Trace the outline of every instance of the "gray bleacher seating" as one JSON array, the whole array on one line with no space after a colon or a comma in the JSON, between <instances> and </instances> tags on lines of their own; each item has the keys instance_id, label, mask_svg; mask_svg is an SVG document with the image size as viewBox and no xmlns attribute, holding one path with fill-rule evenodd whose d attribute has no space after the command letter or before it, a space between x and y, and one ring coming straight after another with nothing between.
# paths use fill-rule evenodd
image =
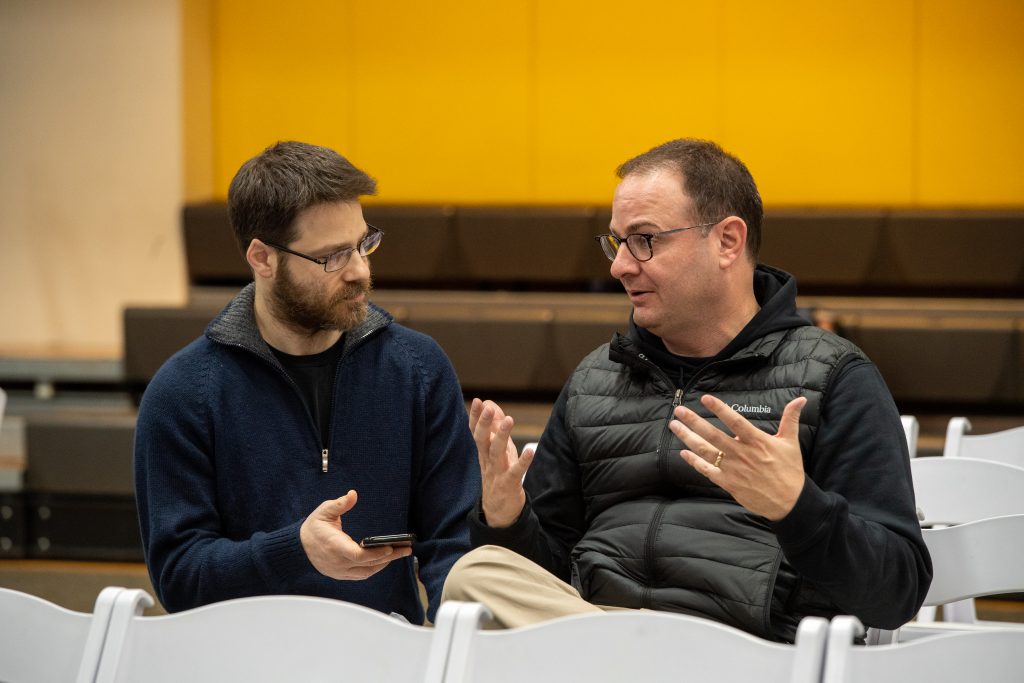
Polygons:
<instances>
[{"instance_id":1,"label":"gray bleacher seating","mask_svg":"<svg viewBox=\"0 0 1024 683\"><path fill-rule=\"evenodd\" d=\"M498 392L553 397L582 357L628 325L629 300L618 294L536 293L378 290L372 297L401 323L435 337L449 355L467 394ZM1024 403L1024 303L1008 301L984 311L973 310L971 302L964 300L929 310L920 310L917 300L880 300L819 297L805 300L812 309L834 308L839 332L859 345L876 362L898 402L1007 406ZM134 386L143 386L165 359L200 333L218 309L198 306L183 308L128 309L125 316L125 373Z\"/></svg>"},{"instance_id":2,"label":"gray bleacher seating","mask_svg":"<svg viewBox=\"0 0 1024 683\"><path fill-rule=\"evenodd\" d=\"M27 524L24 497L21 492L9 491L0 491L0 559L22 558L25 553Z\"/></svg>"},{"instance_id":3,"label":"gray bleacher seating","mask_svg":"<svg viewBox=\"0 0 1024 683\"><path fill-rule=\"evenodd\" d=\"M609 340L615 331L625 330L629 312L627 299L614 295L474 293L444 292L405 292L381 289L373 295L373 300L391 312L399 322L434 337L450 357L465 390L555 394L581 358L595 347ZM206 303L181 307L129 307L124 312L125 381L139 392L171 355L201 334L220 307Z\"/></svg>"},{"instance_id":4,"label":"gray bleacher seating","mask_svg":"<svg viewBox=\"0 0 1024 683\"><path fill-rule=\"evenodd\" d=\"M869 209L779 208L766 211L761 260L796 274L802 292L936 296L954 295L1024 297L1024 212L983 210L889 210Z\"/></svg>"},{"instance_id":5,"label":"gray bleacher seating","mask_svg":"<svg viewBox=\"0 0 1024 683\"><path fill-rule=\"evenodd\" d=\"M580 283L588 280L585 271L588 262L604 260L591 237L599 232L594 223L595 211L589 206L469 206L458 208L454 213L456 248L461 252L465 281L486 283ZM607 265L602 265L607 278Z\"/></svg>"},{"instance_id":6,"label":"gray bleacher seating","mask_svg":"<svg viewBox=\"0 0 1024 683\"><path fill-rule=\"evenodd\" d=\"M889 218L888 243L904 283L909 287L935 291L975 290L982 294L995 296L1010 293L1018 297L1024 296L1024 212L966 210L950 211L921 211L895 210Z\"/></svg>"},{"instance_id":7,"label":"gray bleacher seating","mask_svg":"<svg viewBox=\"0 0 1024 683\"><path fill-rule=\"evenodd\" d=\"M860 345L878 364L898 401L1006 406L1024 402L1024 365L1021 361L1024 285L1024 212L797 208L769 208L766 218L762 260L795 273L805 308L834 310L840 331ZM620 292L591 237L608 229L610 208L582 206L468 206L367 204L366 218L389 234L385 246L372 257L377 290L373 298L406 324L434 336L449 353L467 393L498 391L552 397L581 357L627 325L629 304ZM235 290L250 279L230 232L223 203L187 206L184 215L192 304L180 309L131 308L125 311L125 380L140 389L167 357L197 336ZM891 306L862 298L867 294L926 296L933 292L999 296L995 311L979 312L981 299L961 300L928 313L913 299ZM854 295L841 300L813 293Z\"/></svg>"},{"instance_id":8,"label":"gray bleacher seating","mask_svg":"<svg viewBox=\"0 0 1024 683\"><path fill-rule=\"evenodd\" d=\"M132 413L106 415L93 412L58 411L33 415L26 421L26 451L29 464L25 479L25 499L28 539L26 555L38 558L83 559L134 561L143 559L134 500L132 474L132 443L136 419Z\"/></svg>"},{"instance_id":9,"label":"gray bleacher seating","mask_svg":"<svg viewBox=\"0 0 1024 683\"><path fill-rule=\"evenodd\" d=\"M840 332L866 351L879 368L897 399L904 402L956 403L994 406L1024 403L1024 345L1022 341L1023 317L971 317L964 315L929 315L911 314L895 315L864 314L843 316L838 319Z\"/></svg>"},{"instance_id":10,"label":"gray bleacher seating","mask_svg":"<svg viewBox=\"0 0 1024 683\"><path fill-rule=\"evenodd\" d=\"M550 312L541 307L512 310L442 306L410 307L405 324L434 338L449 355L464 388L473 390L550 391L560 385L557 369L546 363Z\"/></svg>"},{"instance_id":11,"label":"gray bleacher seating","mask_svg":"<svg viewBox=\"0 0 1024 683\"><path fill-rule=\"evenodd\" d=\"M93 412L65 410L57 412L31 415L26 422L26 449L30 464L26 472L25 485L26 490L68 493L118 495L133 495L133 485L130 459L135 421L134 414L100 414Z\"/></svg>"},{"instance_id":12,"label":"gray bleacher seating","mask_svg":"<svg viewBox=\"0 0 1024 683\"><path fill-rule=\"evenodd\" d=\"M801 291L823 287L845 288L861 286L880 276L891 282L879 261L878 247L886 224L886 214L878 209L856 209L791 208L772 210L765 215L760 260L796 275Z\"/></svg>"},{"instance_id":13,"label":"gray bleacher seating","mask_svg":"<svg viewBox=\"0 0 1024 683\"><path fill-rule=\"evenodd\" d=\"M127 307L124 312L124 373L126 383L136 391L144 387L163 363L173 354L201 335L221 307L193 306L182 307Z\"/></svg>"},{"instance_id":14,"label":"gray bleacher seating","mask_svg":"<svg viewBox=\"0 0 1024 683\"><path fill-rule=\"evenodd\" d=\"M950 295L1024 297L1024 212L985 210L898 210L863 208L776 208L766 210L761 260L796 274L803 293L874 295ZM364 209L367 219L387 232L386 244L373 258L378 286L427 286L573 290L615 289L606 263L591 237L608 229L611 210L589 206L469 206L368 204ZM182 212L190 282L194 285L243 284L251 277L232 235L223 203L191 204Z\"/></svg>"},{"instance_id":15,"label":"gray bleacher seating","mask_svg":"<svg viewBox=\"0 0 1024 683\"><path fill-rule=\"evenodd\" d=\"M453 229L451 217L454 211L453 207L442 205L388 205L375 204L363 206L366 222L381 228L385 233L383 247L373 254L373 273L376 280L413 286L453 279L460 271L453 248Z\"/></svg>"},{"instance_id":16,"label":"gray bleacher seating","mask_svg":"<svg viewBox=\"0 0 1024 683\"><path fill-rule=\"evenodd\" d=\"M221 201L185 205L182 214L182 223L187 270L190 282L194 285L222 285L248 281L251 277L251 272L241 253L229 224L226 204Z\"/></svg>"}]
</instances>

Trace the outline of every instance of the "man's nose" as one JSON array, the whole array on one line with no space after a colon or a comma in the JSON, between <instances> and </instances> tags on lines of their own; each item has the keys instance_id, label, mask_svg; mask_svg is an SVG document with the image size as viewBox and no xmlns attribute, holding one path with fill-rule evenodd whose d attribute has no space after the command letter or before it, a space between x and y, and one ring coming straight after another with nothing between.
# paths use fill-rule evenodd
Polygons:
<instances>
[{"instance_id":1,"label":"man's nose","mask_svg":"<svg viewBox=\"0 0 1024 683\"><path fill-rule=\"evenodd\" d=\"M639 269L639 263L629 250L627 246L623 243L616 252L616 257L611 261L610 272L613 277L621 280L623 276L637 273Z\"/></svg>"},{"instance_id":2,"label":"man's nose","mask_svg":"<svg viewBox=\"0 0 1024 683\"><path fill-rule=\"evenodd\" d=\"M343 279L348 282L360 281L368 279L370 275L369 257L361 255L357 250L351 254L350 261L342 271Z\"/></svg>"}]
</instances>

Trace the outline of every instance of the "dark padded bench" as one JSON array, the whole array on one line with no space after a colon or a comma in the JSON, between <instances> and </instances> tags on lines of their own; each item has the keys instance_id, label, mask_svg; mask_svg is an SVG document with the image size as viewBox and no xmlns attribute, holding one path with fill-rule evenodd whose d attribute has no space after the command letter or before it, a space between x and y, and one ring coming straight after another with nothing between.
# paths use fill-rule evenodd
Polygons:
<instances>
[{"instance_id":1,"label":"dark padded bench","mask_svg":"<svg viewBox=\"0 0 1024 683\"><path fill-rule=\"evenodd\" d=\"M474 292L377 290L373 298L402 323L434 337L450 357L467 395L500 392L553 398L580 360L590 351L626 329L630 310L627 298L614 294ZM812 297L801 302L821 312L832 310L837 330L859 345L878 365L898 401L1004 406L1024 403L1024 350L1022 346L1024 304L958 300L944 305L939 300L903 299L869 299ZM126 311L125 369L128 380L142 386L168 356L200 334L218 309L192 307L183 309L130 309Z\"/></svg>"},{"instance_id":2,"label":"dark padded bench","mask_svg":"<svg viewBox=\"0 0 1024 683\"><path fill-rule=\"evenodd\" d=\"M366 220L385 231L385 243L373 257L373 275L380 286L473 289L479 286L511 286L519 288L593 289L593 281L604 281L601 287L613 284L605 261L591 237L598 232L594 222L594 208L577 206L565 207L486 206L457 208L443 205L399 205L369 204L363 207ZM183 212L183 228L190 285L194 287L242 285L252 278L240 252L228 222L226 204L206 203L186 206Z\"/></svg>"},{"instance_id":3,"label":"dark padded bench","mask_svg":"<svg viewBox=\"0 0 1024 683\"><path fill-rule=\"evenodd\" d=\"M405 286L419 286L424 283L446 280L459 271L451 246L453 242L452 207L439 205L368 205L363 207L366 221L384 230L385 236L381 248L371 257L374 280Z\"/></svg>"},{"instance_id":4,"label":"dark padded bench","mask_svg":"<svg viewBox=\"0 0 1024 683\"><path fill-rule=\"evenodd\" d=\"M26 541L25 552L28 557L55 559L85 559L119 561L139 561L143 559L134 496L132 465L132 447L135 425L134 414L101 414L83 411L46 413L32 416L26 422L26 457L28 465L25 474Z\"/></svg>"},{"instance_id":5,"label":"dark padded bench","mask_svg":"<svg viewBox=\"0 0 1024 683\"><path fill-rule=\"evenodd\" d=\"M968 210L894 210L874 208L768 208L766 212L761 260L797 275L802 293L903 296L969 295L1024 298L1024 212ZM473 206L367 204L364 209L367 220L387 232L385 244L372 259L377 286L446 289L510 288L527 291L615 291L617 287L592 237L608 230L611 214L609 207L575 206ZM190 281L193 286L243 285L251 276L233 239L224 203L187 205L182 216Z\"/></svg>"},{"instance_id":6,"label":"dark padded bench","mask_svg":"<svg viewBox=\"0 0 1024 683\"><path fill-rule=\"evenodd\" d=\"M586 283L596 275L591 268L593 263L599 263L604 271L596 274L603 279L610 279L606 262L592 238L599 231L595 223L595 210L590 207L500 206L460 207L454 214L456 247L460 253L465 271L464 279L470 282L577 284L586 288Z\"/></svg>"},{"instance_id":7,"label":"dark padded bench","mask_svg":"<svg viewBox=\"0 0 1024 683\"><path fill-rule=\"evenodd\" d=\"M968 291L993 296L1008 294L1024 298L1024 213L971 210L952 211L894 211L890 217L885 248L890 249L901 280L908 288L928 290L932 292Z\"/></svg>"},{"instance_id":8,"label":"dark padded bench","mask_svg":"<svg viewBox=\"0 0 1024 683\"><path fill-rule=\"evenodd\" d=\"M625 329L629 314L628 301L620 295L526 295L483 293L466 296L453 292L410 292L407 296L383 290L376 292L373 300L391 312L398 322L434 337L450 357L466 391L487 391L556 393L581 358L596 346L609 340L614 332ZM130 307L124 313L125 382L139 394L165 360L201 334L220 308L194 305L185 307ZM597 297L588 303L587 296Z\"/></svg>"},{"instance_id":9,"label":"dark padded bench","mask_svg":"<svg viewBox=\"0 0 1024 683\"><path fill-rule=\"evenodd\" d=\"M911 210L820 209L773 209L766 212L761 260L796 274L801 292L861 295L895 295L1024 297L1024 212Z\"/></svg>"},{"instance_id":10,"label":"dark padded bench","mask_svg":"<svg viewBox=\"0 0 1024 683\"><path fill-rule=\"evenodd\" d=\"M219 311L221 307L197 306L181 307L129 307L125 309L123 318L124 332L124 367L125 381L135 392L144 387L163 363L177 351L202 334L209 323Z\"/></svg>"},{"instance_id":11,"label":"dark padded bench","mask_svg":"<svg viewBox=\"0 0 1024 683\"><path fill-rule=\"evenodd\" d=\"M185 205L182 214L182 223L187 270L190 284L201 286L232 285L252 280L252 274L242 255L229 224L226 205L223 201Z\"/></svg>"},{"instance_id":12,"label":"dark padded bench","mask_svg":"<svg viewBox=\"0 0 1024 683\"><path fill-rule=\"evenodd\" d=\"M885 214L878 210L807 209L779 209L767 213L764 221L760 260L796 275L801 292L820 287L841 289L860 286L879 276L878 247L885 228Z\"/></svg>"},{"instance_id":13,"label":"dark padded bench","mask_svg":"<svg viewBox=\"0 0 1024 683\"><path fill-rule=\"evenodd\" d=\"M1023 318L993 317L984 318L932 315L849 315L839 317L837 321L840 332L863 349L876 364L898 401L911 402L999 405L1024 404L1024 346L1022 342Z\"/></svg>"}]
</instances>

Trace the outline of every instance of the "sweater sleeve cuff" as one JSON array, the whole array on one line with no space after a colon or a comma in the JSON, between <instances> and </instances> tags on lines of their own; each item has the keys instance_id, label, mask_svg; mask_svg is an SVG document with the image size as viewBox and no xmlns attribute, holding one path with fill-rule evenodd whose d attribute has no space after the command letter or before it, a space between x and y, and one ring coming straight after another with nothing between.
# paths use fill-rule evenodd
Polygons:
<instances>
[{"instance_id":1,"label":"sweater sleeve cuff","mask_svg":"<svg viewBox=\"0 0 1024 683\"><path fill-rule=\"evenodd\" d=\"M299 532L303 519L299 521L274 531L256 535L253 539L253 560L263 578L271 589L291 581L314 570L301 544Z\"/></svg>"},{"instance_id":2,"label":"sweater sleeve cuff","mask_svg":"<svg viewBox=\"0 0 1024 683\"><path fill-rule=\"evenodd\" d=\"M512 549L519 548L530 535L530 528L529 519L533 513L528 499L518 518L512 525L502 528L492 528L487 525L479 498L468 516L471 544L474 548L484 545L496 545Z\"/></svg>"},{"instance_id":3,"label":"sweater sleeve cuff","mask_svg":"<svg viewBox=\"0 0 1024 683\"><path fill-rule=\"evenodd\" d=\"M773 529L782 547L790 554L795 554L812 544L826 531L831 522L833 510L833 502L828 494L824 491L809 477L805 477L803 488L794 506L785 517L773 523Z\"/></svg>"}]
</instances>

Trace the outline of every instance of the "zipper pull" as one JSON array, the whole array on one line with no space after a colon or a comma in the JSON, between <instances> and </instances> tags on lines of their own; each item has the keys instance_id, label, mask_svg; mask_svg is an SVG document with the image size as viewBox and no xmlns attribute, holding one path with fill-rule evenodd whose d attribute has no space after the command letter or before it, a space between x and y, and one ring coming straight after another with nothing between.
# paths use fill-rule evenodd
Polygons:
<instances>
[{"instance_id":1,"label":"zipper pull","mask_svg":"<svg viewBox=\"0 0 1024 683\"><path fill-rule=\"evenodd\" d=\"M322 470L324 473L328 472L328 464L329 452L326 448L321 450Z\"/></svg>"},{"instance_id":2,"label":"zipper pull","mask_svg":"<svg viewBox=\"0 0 1024 683\"><path fill-rule=\"evenodd\" d=\"M675 396L673 402L673 408L679 406L681 403L684 392L683 389L676 389Z\"/></svg>"}]
</instances>

